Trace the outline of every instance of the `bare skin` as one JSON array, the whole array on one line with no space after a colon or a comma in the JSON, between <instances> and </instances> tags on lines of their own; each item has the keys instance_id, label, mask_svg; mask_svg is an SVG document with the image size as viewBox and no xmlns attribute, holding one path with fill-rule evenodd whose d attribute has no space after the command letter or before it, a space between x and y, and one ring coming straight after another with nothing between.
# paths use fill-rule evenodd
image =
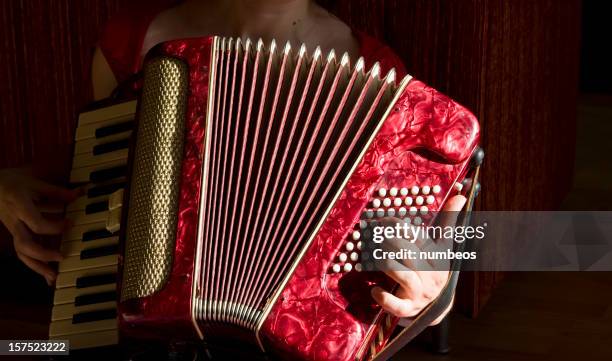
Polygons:
<instances>
[{"instance_id":1,"label":"bare skin","mask_svg":"<svg viewBox=\"0 0 612 361\"><path fill-rule=\"evenodd\" d=\"M354 60L359 52L358 44L348 26L310 0L188 0L163 12L154 19L147 31L141 51L142 56L157 43L171 39L211 35L233 36L259 38L268 41L275 38L280 44L289 41L293 44L306 44L310 49L319 44L324 52L333 49L340 52L348 52ZM13 235L15 248L20 259L29 267L44 277L50 285L55 279L56 273L47 262L61 260L59 251L46 249L32 241L32 234L59 234L65 227L65 220L52 220L44 216L41 199L51 200L56 210L76 198L78 191L71 191L44 183L21 170L0 170L0 221L5 224ZM399 317L413 317L426 307L441 291L448 276L448 271L424 271L411 270L402 272L392 271L387 272L401 287L394 295L377 287L372 290L372 296L385 310ZM92 65L92 79L95 99L106 98L118 84L101 50L96 49ZM460 211L466 202L463 196L454 196L445 205L445 211ZM447 314L449 308L434 324L438 322ZM457 220L449 220L451 225Z\"/></svg>"}]
</instances>

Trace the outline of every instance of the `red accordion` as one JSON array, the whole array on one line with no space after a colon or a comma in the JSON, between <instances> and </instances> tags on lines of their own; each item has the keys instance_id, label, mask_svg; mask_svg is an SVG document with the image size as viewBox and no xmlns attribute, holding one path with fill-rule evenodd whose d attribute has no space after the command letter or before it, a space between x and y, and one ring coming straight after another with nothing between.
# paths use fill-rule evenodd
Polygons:
<instances>
[{"instance_id":1,"label":"red accordion","mask_svg":"<svg viewBox=\"0 0 612 361\"><path fill-rule=\"evenodd\" d=\"M382 75L377 64L366 70L362 58L352 65L347 56L290 48L225 38L212 37L172 41L160 44L147 55L127 168L121 225L119 235L119 268L117 309L119 334L127 338L175 340L204 340L207 345L227 345L237 341L282 359L325 360L358 360L375 358L384 350L398 320L381 311L369 294L373 284L391 290L395 284L380 272L368 272L368 263L360 257L364 240L360 232L360 220L380 216L398 216L418 224L432 221L427 215L440 209L449 196L460 191L459 186L470 170L470 160L478 149L479 127L476 118L461 105L413 78L395 79L394 71ZM62 339L61 331L51 335Z\"/></svg>"}]
</instances>

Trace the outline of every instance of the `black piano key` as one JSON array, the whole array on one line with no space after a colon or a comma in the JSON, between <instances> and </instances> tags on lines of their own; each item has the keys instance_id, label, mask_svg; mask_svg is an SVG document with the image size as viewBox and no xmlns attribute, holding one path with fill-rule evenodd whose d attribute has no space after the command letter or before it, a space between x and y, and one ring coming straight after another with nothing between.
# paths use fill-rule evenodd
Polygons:
<instances>
[{"instance_id":1,"label":"black piano key","mask_svg":"<svg viewBox=\"0 0 612 361\"><path fill-rule=\"evenodd\" d=\"M127 166L124 165L111 168L94 171L90 174L90 181L95 182L102 182L126 176L127 172Z\"/></svg>"},{"instance_id":2,"label":"black piano key","mask_svg":"<svg viewBox=\"0 0 612 361\"><path fill-rule=\"evenodd\" d=\"M76 278L76 288L83 288L102 285L116 283L117 279L117 276L115 273L105 274L86 276Z\"/></svg>"},{"instance_id":3,"label":"black piano key","mask_svg":"<svg viewBox=\"0 0 612 361\"><path fill-rule=\"evenodd\" d=\"M82 295L75 297L75 306L80 306L92 304L99 303L114 301L117 299L117 294L115 290L111 291L90 294Z\"/></svg>"},{"instance_id":4,"label":"black piano key","mask_svg":"<svg viewBox=\"0 0 612 361\"><path fill-rule=\"evenodd\" d=\"M119 123L99 128L95 130L95 138L101 138L112 135L128 131L134 129L134 121L127 121L125 122Z\"/></svg>"},{"instance_id":5,"label":"black piano key","mask_svg":"<svg viewBox=\"0 0 612 361\"><path fill-rule=\"evenodd\" d=\"M110 245L93 248L82 250L80 254L80 259L87 259L101 257L109 255L118 254L118 244L114 244Z\"/></svg>"},{"instance_id":6,"label":"black piano key","mask_svg":"<svg viewBox=\"0 0 612 361\"><path fill-rule=\"evenodd\" d=\"M85 210L85 214L87 215L105 211L109 210L108 209L108 200L103 201L91 203L86 206Z\"/></svg>"},{"instance_id":7,"label":"black piano key","mask_svg":"<svg viewBox=\"0 0 612 361\"><path fill-rule=\"evenodd\" d=\"M93 230L85 232L83 235L82 241L85 242L94 240L99 239L111 237L113 236L113 233L112 233L105 229L100 229L98 230Z\"/></svg>"},{"instance_id":8,"label":"black piano key","mask_svg":"<svg viewBox=\"0 0 612 361\"><path fill-rule=\"evenodd\" d=\"M111 184L103 185L96 186L89 189L87 194L88 198L93 198L105 195L107 195L111 194L120 189L125 188L126 184L125 182L118 182L120 183L115 183Z\"/></svg>"},{"instance_id":9,"label":"black piano key","mask_svg":"<svg viewBox=\"0 0 612 361\"><path fill-rule=\"evenodd\" d=\"M93 155L95 156L123 149L129 148L129 144L130 142L129 137L128 139L124 139L111 142L97 145L93 147Z\"/></svg>"},{"instance_id":10,"label":"black piano key","mask_svg":"<svg viewBox=\"0 0 612 361\"><path fill-rule=\"evenodd\" d=\"M107 309L91 311L74 314L72 319L72 323L75 324L90 322L96 321L116 318L117 314L117 310L114 308L110 309Z\"/></svg>"}]
</instances>

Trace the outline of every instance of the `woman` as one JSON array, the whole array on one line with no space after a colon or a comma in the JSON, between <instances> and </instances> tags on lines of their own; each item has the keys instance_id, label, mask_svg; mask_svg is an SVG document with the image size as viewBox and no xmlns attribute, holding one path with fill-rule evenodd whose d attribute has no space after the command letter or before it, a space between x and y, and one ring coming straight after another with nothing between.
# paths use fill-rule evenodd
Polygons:
<instances>
[{"instance_id":1,"label":"woman","mask_svg":"<svg viewBox=\"0 0 612 361\"><path fill-rule=\"evenodd\" d=\"M274 39L281 44L289 40L293 44L305 43L310 50L319 45L324 52L334 48L339 53L347 52L353 60L362 55L369 67L375 61L379 61L384 72L394 67L401 77L406 73L400 60L391 50L374 39L351 28L312 1L305 0L188 0L171 7L147 5L147 9L141 8L133 12L127 12L109 23L93 58L92 73L93 92L96 99L108 97L117 85L127 80L140 69L144 54L157 43L172 39L211 35L258 38L268 41ZM0 175L0 219L13 235L15 248L20 259L29 267L46 278L51 285L57 275L47 262L61 260L59 251L44 248L32 240L32 233L43 234L59 234L66 226L66 221L50 219L40 214L47 211L47 204L52 204L54 209L75 199L79 191L72 191L44 183L21 171L1 170ZM387 271L387 273L401 285L395 295L379 288L372 288L372 297L387 311L399 317L414 317L439 294L447 279L448 271L421 271ZM461 211L465 202L465 197L456 196L447 201L445 211ZM455 220L447 220L447 224L453 224ZM41 203L41 198L51 202Z\"/></svg>"}]
</instances>

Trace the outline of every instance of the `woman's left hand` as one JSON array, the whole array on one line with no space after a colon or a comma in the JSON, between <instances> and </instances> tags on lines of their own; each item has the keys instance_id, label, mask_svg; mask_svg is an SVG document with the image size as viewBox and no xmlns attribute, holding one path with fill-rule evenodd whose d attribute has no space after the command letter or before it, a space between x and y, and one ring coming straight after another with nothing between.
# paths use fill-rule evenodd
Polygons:
<instances>
[{"instance_id":1,"label":"woman's left hand","mask_svg":"<svg viewBox=\"0 0 612 361\"><path fill-rule=\"evenodd\" d=\"M426 261L408 261L398 265L387 267L385 273L398 283L399 287L394 294L377 287L372 288L372 296L379 305L386 311L400 318L411 318L417 315L438 297L447 282L449 275L449 262L442 262L447 266L441 266L439 262L432 264ZM466 203L466 198L458 194L449 199L443 209L444 213L439 225L443 227L456 225L457 216ZM448 248L448 240L419 239L413 243L404 239L393 239L386 245L398 249L409 247L416 247L420 249L431 242L443 242L446 244L435 244L441 248ZM451 305L447 310L431 324L434 325L440 322L450 311Z\"/></svg>"}]
</instances>

